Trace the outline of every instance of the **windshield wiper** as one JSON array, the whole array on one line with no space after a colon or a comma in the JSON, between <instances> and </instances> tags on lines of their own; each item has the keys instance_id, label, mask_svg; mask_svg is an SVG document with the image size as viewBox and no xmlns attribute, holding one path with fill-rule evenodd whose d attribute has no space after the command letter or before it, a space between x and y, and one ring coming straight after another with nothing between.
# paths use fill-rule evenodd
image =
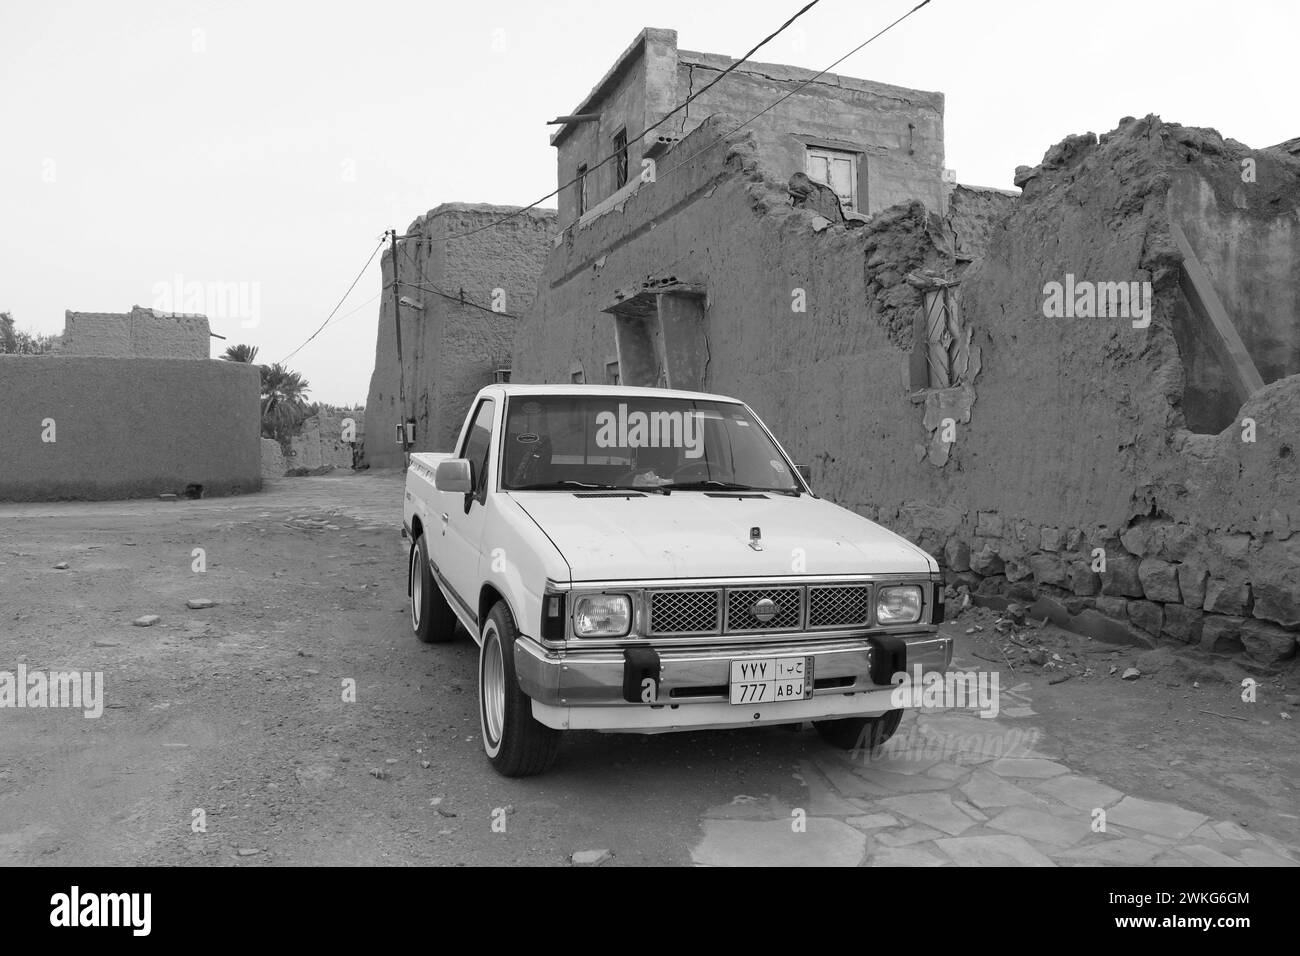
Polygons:
<instances>
[{"instance_id":1,"label":"windshield wiper","mask_svg":"<svg viewBox=\"0 0 1300 956\"><path fill-rule=\"evenodd\" d=\"M508 490L555 490L573 487L592 490L616 490L618 486L599 483L588 483L570 479L516 486Z\"/></svg>"},{"instance_id":2,"label":"windshield wiper","mask_svg":"<svg viewBox=\"0 0 1300 956\"><path fill-rule=\"evenodd\" d=\"M785 489L761 487L711 479L674 484L669 486L675 490L710 490L764 493L775 493L799 496L799 489Z\"/></svg>"},{"instance_id":3,"label":"windshield wiper","mask_svg":"<svg viewBox=\"0 0 1300 956\"><path fill-rule=\"evenodd\" d=\"M668 490L655 486L630 486L583 482L571 479L566 479L557 481L533 484L513 487L506 490L557 490L574 488L582 490L623 491L633 493L642 492L667 494Z\"/></svg>"}]
</instances>

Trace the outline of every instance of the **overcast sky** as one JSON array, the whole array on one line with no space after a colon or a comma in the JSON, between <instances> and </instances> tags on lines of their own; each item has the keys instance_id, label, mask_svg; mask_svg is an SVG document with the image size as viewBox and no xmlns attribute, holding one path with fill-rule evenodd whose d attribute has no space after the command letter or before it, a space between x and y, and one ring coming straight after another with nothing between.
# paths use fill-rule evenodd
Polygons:
<instances>
[{"instance_id":1,"label":"overcast sky","mask_svg":"<svg viewBox=\"0 0 1300 956\"><path fill-rule=\"evenodd\" d=\"M643 26L677 29L680 48L738 56L800 8L804 0L660 0L655 3L394 0L390 2L138 0L70 2L4 2L0 18L0 311L12 311L19 328L61 332L64 310L118 311L218 285L238 284L246 309L213 320L213 332L260 347L259 361L278 361L302 342L332 309L383 233L448 200L527 205L556 187L547 120L574 108ZM1213 128L1254 148L1300 135L1296 48L1300 6L1295 0L1062 2L1041 0L936 0L835 69L838 73L946 93L946 164L966 183L1010 187L1015 166L1036 164L1049 146L1070 133L1111 130L1122 116L1154 112L1171 121ZM379 283L377 258L331 326L288 363L310 379L314 399L340 404L364 402L374 359ZM914 5L916 0L824 0L755 58L821 69Z\"/></svg>"}]
</instances>

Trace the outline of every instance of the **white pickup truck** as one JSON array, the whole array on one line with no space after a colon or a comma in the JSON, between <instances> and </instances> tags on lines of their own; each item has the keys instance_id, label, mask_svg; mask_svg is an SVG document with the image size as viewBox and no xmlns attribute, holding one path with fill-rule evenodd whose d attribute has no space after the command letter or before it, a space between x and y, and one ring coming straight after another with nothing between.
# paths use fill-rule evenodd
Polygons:
<instances>
[{"instance_id":1,"label":"white pickup truck","mask_svg":"<svg viewBox=\"0 0 1300 956\"><path fill-rule=\"evenodd\" d=\"M952 657L951 639L938 635L944 600L938 565L926 552L873 522L821 499L757 416L741 401L710 394L630 387L492 385L477 394L452 454L412 453L405 486L404 527L411 541L408 580L412 628L422 642L448 642L460 621L479 645L478 694L483 747L494 768L510 777L544 772L555 760L561 731L653 732L811 722L826 740L845 749L878 745L894 732L902 713L892 692L896 675L946 670Z\"/></svg>"}]
</instances>

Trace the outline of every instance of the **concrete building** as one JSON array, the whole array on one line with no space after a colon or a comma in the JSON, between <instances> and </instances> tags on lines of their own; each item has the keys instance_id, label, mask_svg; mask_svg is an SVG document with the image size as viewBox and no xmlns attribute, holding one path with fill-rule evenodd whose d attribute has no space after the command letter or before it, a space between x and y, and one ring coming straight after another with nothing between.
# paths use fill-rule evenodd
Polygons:
<instances>
[{"instance_id":1,"label":"concrete building","mask_svg":"<svg viewBox=\"0 0 1300 956\"><path fill-rule=\"evenodd\" d=\"M633 190L648 160L656 162L709 117L724 114L735 126L745 121L753 136L755 158L772 174L787 180L796 171L833 186L847 212L869 213L916 198L938 213L944 210L943 95L827 73L814 79L815 72L787 66L746 62L657 128L640 135L736 62L727 56L678 50L676 30L645 28L571 115L579 118L560 126L551 141L557 147L559 185L579 179L559 195L559 222L562 229L581 217L616 203ZM618 159L601 165L601 160L617 151Z\"/></svg>"},{"instance_id":2,"label":"concrete building","mask_svg":"<svg viewBox=\"0 0 1300 956\"><path fill-rule=\"evenodd\" d=\"M532 306L536 285L554 230L555 210L534 209L521 213L518 207L446 202L412 222L399 246L398 272L401 319L401 358L399 363L393 296L394 263L386 250L382 260L383 289L374 368L365 409L364 460L373 467L403 467L403 449L397 442L397 423L414 420L414 451L449 450L476 390L509 373L512 339L521 316ZM483 228L507 216L512 218L491 228Z\"/></svg>"},{"instance_id":3,"label":"concrete building","mask_svg":"<svg viewBox=\"0 0 1300 956\"><path fill-rule=\"evenodd\" d=\"M563 230L546 261L535 304L514 339L515 381L654 384L734 394L751 402L799 460L811 464L816 490L913 538L941 558L955 580L991 595L1055 598L1079 627L1119 626L1135 636L1242 651L1267 664L1294 656L1300 617L1300 485L1293 445L1300 428L1300 308L1300 164L1284 150L1250 150L1208 131L1127 117L1111 134L1070 137L1015 177L1023 195L942 184L941 99L903 91L876 126L865 105L836 137L818 121L818 138L863 146L870 223L847 217L794 174L808 172L791 145L819 119L839 115L842 78L799 116L794 96L770 125L736 131L737 117L694 108L681 141L629 146L628 172L653 147L654 181L592 179L585 204L571 188L559 207ZM574 120L556 136L561 183L619 129L662 114L695 58L675 52L665 31L646 31L577 111L601 118ZM900 141L864 142L862 130L906 128L910 122L922 136L912 155ZM1058 315L1050 307L1052 286L1071 289L1070 308ZM770 81L773 101L792 84ZM875 169L890 190L873 189Z\"/></svg>"},{"instance_id":4,"label":"concrete building","mask_svg":"<svg viewBox=\"0 0 1300 956\"><path fill-rule=\"evenodd\" d=\"M208 319L204 315L164 313L154 309L135 306L128 313L116 313L65 311L65 325L60 352L66 356L89 356L123 358L155 358L208 359L210 355L210 331Z\"/></svg>"}]
</instances>

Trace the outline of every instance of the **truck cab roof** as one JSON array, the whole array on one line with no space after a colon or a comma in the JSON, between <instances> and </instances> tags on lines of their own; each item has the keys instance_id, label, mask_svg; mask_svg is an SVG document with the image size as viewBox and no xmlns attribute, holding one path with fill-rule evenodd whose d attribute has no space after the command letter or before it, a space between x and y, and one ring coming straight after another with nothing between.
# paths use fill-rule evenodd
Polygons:
<instances>
[{"instance_id":1,"label":"truck cab roof","mask_svg":"<svg viewBox=\"0 0 1300 956\"><path fill-rule=\"evenodd\" d=\"M739 399L718 394L650 387L586 384L532 384L509 383L489 385L480 390L479 395L497 395L505 397L551 395L607 395L613 397L671 398L677 399L717 401L739 404L743 404Z\"/></svg>"}]
</instances>

